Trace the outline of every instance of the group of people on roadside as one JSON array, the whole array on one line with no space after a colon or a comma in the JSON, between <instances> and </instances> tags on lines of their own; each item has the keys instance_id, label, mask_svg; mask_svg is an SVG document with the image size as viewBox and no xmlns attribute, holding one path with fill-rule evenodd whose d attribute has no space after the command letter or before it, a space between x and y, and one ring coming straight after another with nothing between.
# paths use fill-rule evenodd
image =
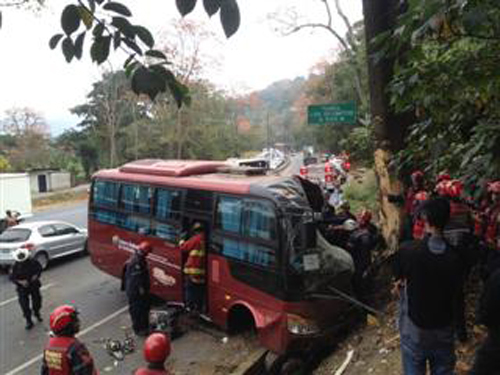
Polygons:
<instances>
[{"instance_id":1,"label":"group of people on roadside","mask_svg":"<svg viewBox=\"0 0 500 375\"><path fill-rule=\"evenodd\" d=\"M474 200L465 198L462 181L451 178L446 172L438 175L432 187L427 184L421 171L417 171L411 174L411 184L403 200L406 216L402 232L403 241L394 257L393 266L395 279L394 292L399 298L399 325L403 370L405 375L425 374L428 364L432 374L455 374L455 339L464 342L469 340L465 316L465 286L473 269L478 269L483 281L483 293L476 313L477 323L484 324L488 330L488 337L477 350L474 364L469 374L500 374L500 226L500 181L491 181L486 187L486 191L479 204L474 204ZM390 200L398 203L398 197L392 196Z\"/></svg>"},{"instance_id":2,"label":"group of people on roadside","mask_svg":"<svg viewBox=\"0 0 500 375\"><path fill-rule=\"evenodd\" d=\"M373 252L380 243L381 237L378 228L372 223L372 212L365 208L355 215L351 212L351 208L348 201L343 201L335 207L332 200L327 199L323 214L323 220L319 228L325 238L332 244L344 249L351 255L354 265L354 273L352 279L354 296L359 300L363 302L369 302L369 298L371 293L371 268L373 256Z\"/></svg>"}]
</instances>

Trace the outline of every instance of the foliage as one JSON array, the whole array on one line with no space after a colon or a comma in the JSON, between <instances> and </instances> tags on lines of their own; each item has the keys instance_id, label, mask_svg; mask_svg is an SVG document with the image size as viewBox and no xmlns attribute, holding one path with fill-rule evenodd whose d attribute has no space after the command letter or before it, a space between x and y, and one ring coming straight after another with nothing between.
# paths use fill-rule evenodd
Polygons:
<instances>
[{"instance_id":1,"label":"foliage","mask_svg":"<svg viewBox=\"0 0 500 375\"><path fill-rule=\"evenodd\" d=\"M378 186L375 174L373 170L358 169L353 174L352 178L350 178L344 190L344 198L350 203L353 212L358 213L362 208L367 208L373 212L377 212L379 204L378 201Z\"/></svg>"},{"instance_id":2,"label":"foliage","mask_svg":"<svg viewBox=\"0 0 500 375\"><path fill-rule=\"evenodd\" d=\"M187 87L177 79L169 65L171 63L165 54L156 48L155 40L151 32L144 26L131 23L132 13L129 8L122 3L110 0L82 0L77 3L67 5L62 12L61 19L62 33L55 34L49 41L50 48L55 49L60 42L63 55L68 63L75 59L81 59L84 48L85 40L92 38L89 51L92 61L100 65L108 59L111 51L120 49L128 54L123 66L127 76L131 78L131 87L133 92L138 95L143 94L147 95L153 100L161 93L170 92L179 107L190 102ZM222 26L227 37L231 36L238 30L240 22L239 8L236 0L203 0L204 6L207 13L211 16L219 11ZM197 0L177 0L176 4L180 13L184 16L190 13L196 5Z\"/></svg>"},{"instance_id":3,"label":"foliage","mask_svg":"<svg viewBox=\"0 0 500 375\"><path fill-rule=\"evenodd\" d=\"M500 74L498 67L500 52L500 3L492 0L448 1L413 2L409 10L400 20L399 26L392 35L391 52L396 51L400 57L397 71L391 86L392 104L400 112L411 111L416 119L407 136L407 147L399 154L399 165L403 170L418 166L434 173L446 169L472 183L482 179L500 177L500 104L498 94L500 87ZM406 51L398 50L405 42L412 47Z\"/></svg>"},{"instance_id":4,"label":"foliage","mask_svg":"<svg viewBox=\"0 0 500 375\"><path fill-rule=\"evenodd\" d=\"M0 156L0 172L7 172L11 170L11 167L9 162L7 158L3 156Z\"/></svg>"}]
</instances>

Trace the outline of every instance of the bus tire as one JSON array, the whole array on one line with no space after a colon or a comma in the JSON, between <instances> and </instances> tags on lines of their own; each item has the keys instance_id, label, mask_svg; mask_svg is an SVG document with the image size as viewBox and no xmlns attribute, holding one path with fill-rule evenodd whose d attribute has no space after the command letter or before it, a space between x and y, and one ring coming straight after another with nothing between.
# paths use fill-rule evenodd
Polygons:
<instances>
[{"instance_id":1,"label":"bus tire","mask_svg":"<svg viewBox=\"0 0 500 375\"><path fill-rule=\"evenodd\" d=\"M297 357L288 357L281 366L279 372L280 375L305 375L307 370L306 363L301 359Z\"/></svg>"},{"instance_id":2,"label":"bus tire","mask_svg":"<svg viewBox=\"0 0 500 375\"><path fill-rule=\"evenodd\" d=\"M246 307L242 305L237 305L232 307L228 315L228 322L227 326L228 328L228 332L232 334L246 332L255 332L256 327L255 322L253 315L250 310Z\"/></svg>"}]
</instances>

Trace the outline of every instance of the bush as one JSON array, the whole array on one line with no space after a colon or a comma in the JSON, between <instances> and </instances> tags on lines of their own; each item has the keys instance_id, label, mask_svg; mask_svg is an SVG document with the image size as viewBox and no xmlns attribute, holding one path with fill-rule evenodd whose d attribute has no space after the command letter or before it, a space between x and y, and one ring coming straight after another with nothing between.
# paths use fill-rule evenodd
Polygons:
<instances>
[{"instance_id":1,"label":"bush","mask_svg":"<svg viewBox=\"0 0 500 375\"><path fill-rule=\"evenodd\" d=\"M375 214L378 210L379 205L378 200L378 185L374 171L371 169L360 169L352 172L350 177L344 190L344 198L350 203L352 212L357 213L363 208L368 208Z\"/></svg>"}]
</instances>

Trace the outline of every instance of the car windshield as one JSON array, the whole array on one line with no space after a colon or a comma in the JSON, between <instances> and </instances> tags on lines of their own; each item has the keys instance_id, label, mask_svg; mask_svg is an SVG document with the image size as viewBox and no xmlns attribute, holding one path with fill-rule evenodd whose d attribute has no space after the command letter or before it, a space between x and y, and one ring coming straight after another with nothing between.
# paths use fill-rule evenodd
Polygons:
<instances>
[{"instance_id":1,"label":"car windshield","mask_svg":"<svg viewBox=\"0 0 500 375\"><path fill-rule=\"evenodd\" d=\"M11 228L3 232L0 236L0 243L7 243L22 242L27 241L31 234L31 229L19 228Z\"/></svg>"}]
</instances>

